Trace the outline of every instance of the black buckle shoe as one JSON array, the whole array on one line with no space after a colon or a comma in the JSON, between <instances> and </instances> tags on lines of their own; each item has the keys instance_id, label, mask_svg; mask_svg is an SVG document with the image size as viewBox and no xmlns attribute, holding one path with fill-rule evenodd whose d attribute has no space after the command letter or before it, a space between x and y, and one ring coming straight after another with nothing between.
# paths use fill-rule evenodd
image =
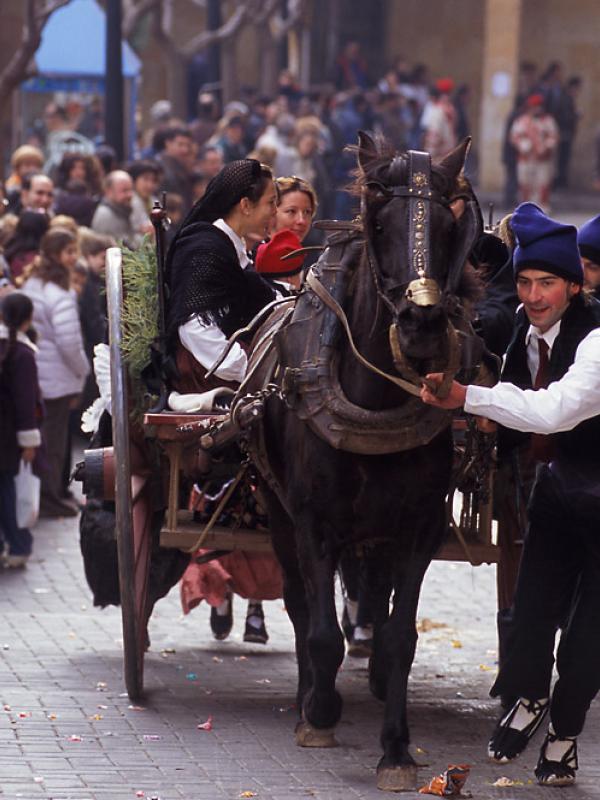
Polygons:
<instances>
[{"instance_id":1,"label":"black buckle shoe","mask_svg":"<svg viewBox=\"0 0 600 800\"><path fill-rule=\"evenodd\" d=\"M539 785L550 786L568 786L575 783L578 766L577 749L577 741L575 737L568 737L561 739L550 729L547 734L541 749L539 759L534 772ZM559 761L548 760L546 756L548 745L557 741L566 742L571 744Z\"/></svg>"},{"instance_id":2,"label":"black buckle shoe","mask_svg":"<svg viewBox=\"0 0 600 800\"><path fill-rule=\"evenodd\" d=\"M505 763L517 757L522 753L542 722L548 710L549 702L547 698L539 700L528 700L520 697L511 709L497 724L488 745L488 754L489 758L499 763ZM532 720L523 728L519 730L511 725L518 711L522 706L525 710L534 715Z\"/></svg>"},{"instance_id":3,"label":"black buckle shoe","mask_svg":"<svg viewBox=\"0 0 600 800\"><path fill-rule=\"evenodd\" d=\"M245 630L243 638L244 642L266 644L269 638L264 621L264 613L261 605L249 605L246 618Z\"/></svg>"},{"instance_id":4,"label":"black buckle shoe","mask_svg":"<svg viewBox=\"0 0 600 800\"><path fill-rule=\"evenodd\" d=\"M217 614L217 607L211 607L210 618L210 625L213 635L216 640L225 640L230 634L233 624L233 619L232 596L228 595L226 598L228 605L227 613L223 615Z\"/></svg>"}]
</instances>

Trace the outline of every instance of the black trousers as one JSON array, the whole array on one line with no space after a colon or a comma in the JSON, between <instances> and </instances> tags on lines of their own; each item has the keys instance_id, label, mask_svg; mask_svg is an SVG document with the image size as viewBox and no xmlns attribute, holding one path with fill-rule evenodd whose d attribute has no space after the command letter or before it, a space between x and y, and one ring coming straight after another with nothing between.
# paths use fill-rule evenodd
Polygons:
<instances>
[{"instance_id":1,"label":"black trousers","mask_svg":"<svg viewBox=\"0 0 600 800\"><path fill-rule=\"evenodd\" d=\"M517 585L514 609L514 624L509 651L491 691L492 696L510 695L539 700L550 695L556 632L567 616L568 623L561 633L556 665L559 676L552 693L550 711L553 727L560 737L577 736L583 728L588 708L600 688L600 537L598 533L600 518L600 482L588 473L555 463L540 466L530 502L528 531L525 541Z\"/></svg>"}]
</instances>

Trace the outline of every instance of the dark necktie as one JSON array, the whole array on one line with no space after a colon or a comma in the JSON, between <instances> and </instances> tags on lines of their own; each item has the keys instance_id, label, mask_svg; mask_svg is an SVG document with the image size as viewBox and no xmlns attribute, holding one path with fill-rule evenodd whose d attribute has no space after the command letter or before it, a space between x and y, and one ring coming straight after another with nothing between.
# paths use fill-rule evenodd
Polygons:
<instances>
[{"instance_id":1,"label":"dark necktie","mask_svg":"<svg viewBox=\"0 0 600 800\"><path fill-rule=\"evenodd\" d=\"M544 339L538 337L537 341L538 343L539 363L533 387L535 390L543 388L547 388L549 381L549 360L548 355L549 349L548 345Z\"/></svg>"},{"instance_id":2,"label":"dark necktie","mask_svg":"<svg viewBox=\"0 0 600 800\"><path fill-rule=\"evenodd\" d=\"M544 339L538 338L539 363L533 387L536 390L548 387L550 377L549 370L548 345ZM552 460L554 449L552 438L550 435L532 434L531 439L531 452L533 457L536 461L547 462Z\"/></svg>"}]
</instances>

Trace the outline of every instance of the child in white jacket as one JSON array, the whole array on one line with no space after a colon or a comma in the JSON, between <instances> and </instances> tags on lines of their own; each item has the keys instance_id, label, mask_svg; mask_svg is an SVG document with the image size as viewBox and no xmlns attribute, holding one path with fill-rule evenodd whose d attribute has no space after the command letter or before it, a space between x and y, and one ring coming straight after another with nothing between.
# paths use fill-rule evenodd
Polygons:
<instances>
[{"instance_id":1,"label":"child in white jacket","mask_svg":"<svg viewBox=\"0 0 600 800\"><path fill-rule=\"evenodd\" d=\"M62 496L62 473L68 441L69 412L81 391L90 368L84 348L76 296L70 288L70 276L78 257L78 246L76 237L71 231L57 227L49 230L42 238L39 255L34 261L22 290L33 300L34 310L33 321L39 335L37 361L40 386L45 406L45 416L43 430L48 466L42 477L40 516L52 517L75 516L78 512L77 506Z\"/></svg>"}]
</instances>

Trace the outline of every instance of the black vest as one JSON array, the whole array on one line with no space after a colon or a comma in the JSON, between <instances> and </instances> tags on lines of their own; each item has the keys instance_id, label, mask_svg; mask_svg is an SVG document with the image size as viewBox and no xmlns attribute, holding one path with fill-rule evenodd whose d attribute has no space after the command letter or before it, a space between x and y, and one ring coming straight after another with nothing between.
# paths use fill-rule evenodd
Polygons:
<instances>
[{"instance_id":1,"label":"black vest","mask_svg":"<svg viewBox=\"0 0 600 800\"><path fill-rule=\"evenodd\" d=\"M590 297L585 298L579 293L571 301L562 318L560 330L552 348L549 367L550 375L550 383L561 379L573 363L578 345L592 330L600 326L600 302ZM553 439L557 447L557 457L570 460L587 462L600 460L600 415L581 423L570 431L554 434ZM524 310L520 309L517 315L516 329L507 350L505 362L501 377L501 381L511 383L523 389L532 389L532 381L527 361L526 335L530 324ZM500 425L498 439L498 450L500 458L504 458L515 447L527 443L530 435L507 429Z\"/></svg>"}]
</instances>

